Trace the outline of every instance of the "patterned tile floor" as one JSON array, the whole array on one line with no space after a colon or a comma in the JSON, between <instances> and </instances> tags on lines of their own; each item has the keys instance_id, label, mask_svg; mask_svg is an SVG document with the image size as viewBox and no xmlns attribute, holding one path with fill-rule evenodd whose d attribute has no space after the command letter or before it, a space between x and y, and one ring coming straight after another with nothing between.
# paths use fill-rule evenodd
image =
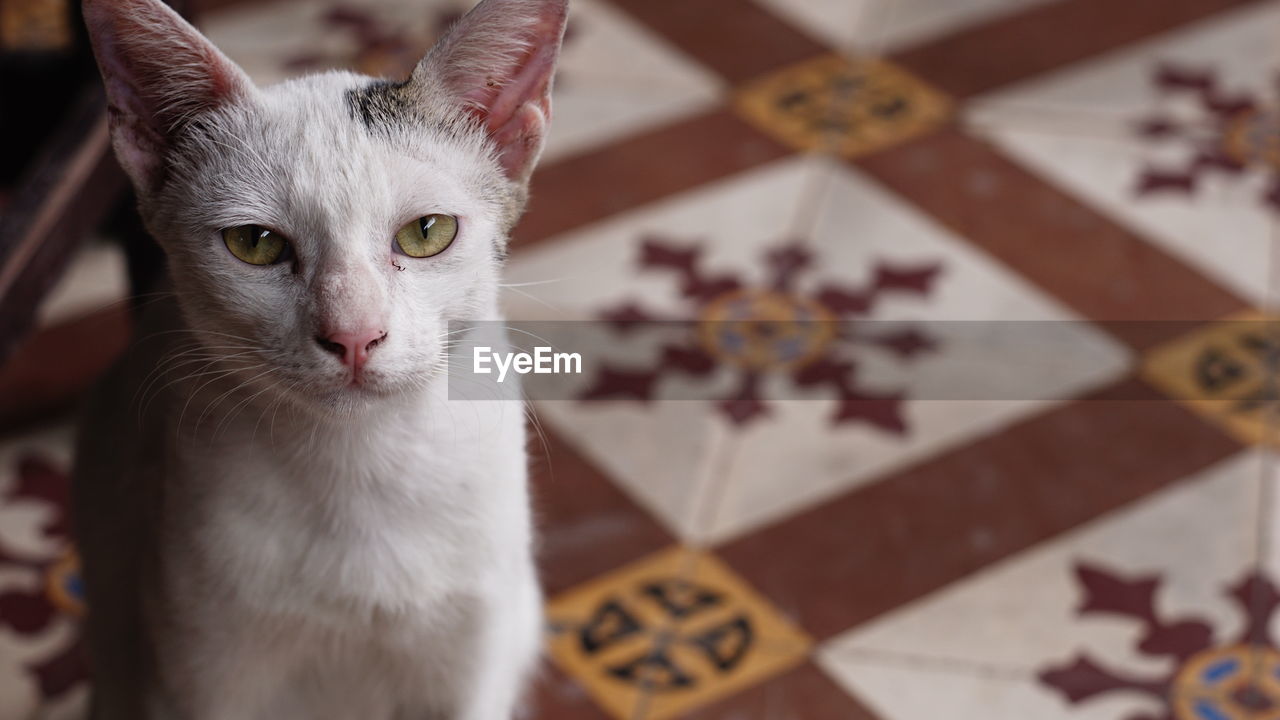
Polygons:
<instances>
[{"instance_id":1,"label":"patterned tile floor","mask_svg":"<svg viewBox=\"0 0 1280 720\"><path fill-rule=\"evenodd\" d=\"M1280 0L575 0L548 156L534 179L534 204L513 240L508 308L513 319L593 319L622 311L697 320L722 305L725 292L850 320L918 323L917 343L860 344L767 379L810 386L817 401L759 401L750 378L721 402L546 403L537 408L547 438L533 460L548 607L548 665L534 696L533 718L752 720L1271 720L1280 716L1280 565L1274 409L1280 233ZM84 693L75 630L80 607L64 514L70 430L58 423L0 441L0 718L76 717ZM222 5L204 21L210 36L263 82L329 66L397 74L467 5L466 0L278 0ZM895 370L944 367L954 344L928 333L967 321L1015 321L1055 326L1086 361L1055 367L1027 397L937 399ZM119 259L93 248L41 315L51 331L120 296ZM660 362L645 370L654 383L690 380Z\"/></svg>"}]
</instances>

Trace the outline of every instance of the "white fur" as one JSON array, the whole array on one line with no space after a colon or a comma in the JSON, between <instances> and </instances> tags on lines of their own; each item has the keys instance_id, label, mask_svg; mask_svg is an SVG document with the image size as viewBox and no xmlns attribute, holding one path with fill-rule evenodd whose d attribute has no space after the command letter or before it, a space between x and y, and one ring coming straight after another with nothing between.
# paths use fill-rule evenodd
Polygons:
<instances>
[{"instance_id":1,"label":"white fur","mask_svg":"<svg viewBox=\"0 0 1280 720\"><path fill-rule=\"evenodd\" d=\"M276 720L303 719L508 720L537 657L541 617L526 485L524 411L517 403L448 401L444 373L450 321L498 320L497 285L505 236L522 208L527 168L501 164L502 143L465 112L473 104L462 89L447 93L449 51L425 59L408 88L416 105L408 122L369 126L353 115L347 94L371 81L345 72L313 76L261 91L156 0L91 0L85 10L110 92L116 145L138 188L143 218L168 255L171 298L153 304L126 360L101 387L87 414L77 458L75 508L90 604L90 645L96 667L94 720ZM473 18L449 41L477 59L523 15L528 27L563 18L563 0L486 0ZM257 267L236 259L221 242L220 229L243 224L265 225L289 238L297 261ZM441 255L420 260L395 253L393 236L401 225L432 212L459 217L459 236ZM315 342L320 328L372 324L387 330L353 387L349 368ZM133 52L163 53L167 42L184 54L210 57L229 83L211 83L184 64L180 74L120 61ZM158 121L185 89L193 92L178 121ZM548 35L527 30L514 46ZM175 85L146 92L143 81ZM197 97L216 85L233 92ZM483 17L505 17L496 30Z\"/></svg>"}]
</instances>

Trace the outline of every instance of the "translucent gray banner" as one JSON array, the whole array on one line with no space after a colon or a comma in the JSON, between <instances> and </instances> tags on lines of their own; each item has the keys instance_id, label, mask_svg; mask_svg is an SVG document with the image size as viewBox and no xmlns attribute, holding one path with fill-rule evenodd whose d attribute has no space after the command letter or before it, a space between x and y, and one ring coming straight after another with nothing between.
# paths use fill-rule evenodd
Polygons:
<instances>
[{"instance_id":1,"label":"translucent gray banner","mask_svg":"<svg viewBox=\"0 0 1280 720\"><path fill-rule=\"evenodd\" d=\"M759 400L873 399L890 396L929 401L988 400L1059 400L1079 397L1083 391L1138 373L1173 399L1245 401L1272 398L1280 354L1280 322L1238 320L1207 334L1204 322L945 321L822 321L753 319L691 322L578 321L477 323L450 327L456 341L449 351L449 396L457 399L613 401L723 400L741 396ZM1108 394L1107 400L1152 399L1145 389L1130 396Z\"/></svg>"}]
</instances>

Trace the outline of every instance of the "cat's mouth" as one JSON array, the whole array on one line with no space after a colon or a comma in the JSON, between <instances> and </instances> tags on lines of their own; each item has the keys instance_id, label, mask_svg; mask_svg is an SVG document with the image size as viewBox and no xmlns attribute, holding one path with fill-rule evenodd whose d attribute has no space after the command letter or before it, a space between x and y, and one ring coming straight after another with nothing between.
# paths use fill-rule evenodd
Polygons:
<instances>
[{"instance_id":1,"label":"cat's mouth","mask_svg":"<svg viewBox=\"0 0 1280 720\"><path fill-rule=\"evenodd\" d=\"M404 396L421 387L426 380L440 375L447 364L447 357L439 351L415 359L398 358L392 363L374 362L359 368L324 366L306 368L295 368L294 377L288 384L290 391L308 403L331 409L351 408L385 399ZM406 364L412 367L412 372L402 368Z\"/></svg>"},{"instance_id":2,"label":"cat's mouth","mask_svg":"<svg viewBox=\"0 0 1280 720\"><path fill-rule=\"evenodd\" d=\"M361 397L366 396L379 396L387 394L393 389L387 379L379 372L366 369L345 372L338 381L331 386L335 392Z\"/></svg>"},{"instance_id":3,"label":"cat's mouth","mask_svg":"<svg viewBox=\"0 0 1280 720\"><path fill-rule=\"evenodd\" d=\"M349 376L340 381L316 382L307 387L300 392L304 404L313 406L331 415L346 416L366 410L379 402L395 395L394 389L385 383L371 382L368 377L362 378L361 382L355 384Z\"/></svg>"}]
</instances>

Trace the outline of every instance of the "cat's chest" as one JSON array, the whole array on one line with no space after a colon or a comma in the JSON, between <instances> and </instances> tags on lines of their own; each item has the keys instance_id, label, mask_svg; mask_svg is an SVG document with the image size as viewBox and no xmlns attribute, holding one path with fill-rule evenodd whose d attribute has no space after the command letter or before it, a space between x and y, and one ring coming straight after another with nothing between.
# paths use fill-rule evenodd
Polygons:
<instances>
[{"instance_id":1,"label":"cat's chest","mask_svg":"<svg viewBox=\"0 0 1280 720\"><path fill-rule=\"evenodd\" d=\"M453 594L472 594L528 549L529 527L520 433L506 427L494 433L441 436L410 442L393 434L371 442L324 438L303 452L281 453L275 446L246 443L234 458L224 455L193 458L190 470L200 491L185 499L183 511L199 528L189 549L205 572L216 573L215 582L234 584L237 594L284 611L305 605L401 607L433 602Z\"/></svg>"}]
</instances>

